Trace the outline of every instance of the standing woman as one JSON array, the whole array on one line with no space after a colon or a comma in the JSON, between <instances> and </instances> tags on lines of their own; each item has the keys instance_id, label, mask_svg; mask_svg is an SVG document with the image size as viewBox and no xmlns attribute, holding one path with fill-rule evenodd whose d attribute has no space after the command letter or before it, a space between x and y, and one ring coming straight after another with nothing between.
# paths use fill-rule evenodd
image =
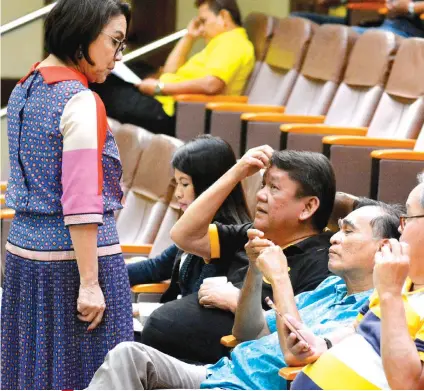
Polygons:
<instances>
[{"instance_id":1,"label":"standing woman","mask_svg":"<svg viewBox=\"0 0 424 391\"><path fill-rule=\"evenodd\" d=\"M102 83L122 57L130 14L129 6L119 0L59 0L45 21L45 44L49 56L30 71L15 87L8 104L8 134L11 172L6 196L7 206L16 211L7 242L6 266L1 319L1 377L3 389L81 389L86 387L108 351L121 342L131 340L133 333L129 284L114 220L114 210L121 208L120 200L122 195L119 183L121 168L117 148L107 124L105 108L98 96L88 89L88 82Z\"/></svg>"}]
</instances>

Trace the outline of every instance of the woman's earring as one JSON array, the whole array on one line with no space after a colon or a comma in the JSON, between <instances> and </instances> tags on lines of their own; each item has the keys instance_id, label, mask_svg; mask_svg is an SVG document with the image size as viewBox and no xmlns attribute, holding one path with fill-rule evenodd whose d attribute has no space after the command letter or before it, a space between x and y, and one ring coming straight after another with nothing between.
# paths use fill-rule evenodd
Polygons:
<instances>
[{"instance_id":1,"label":"woman's earring","mask_svg":"<svg viewBox=\"0 0 424 391\"><path fill-rule=\"evenodd\" d=\"M84 55L83 54L82 48L79 48L77 53L77 57L80 61L82 59Z\"/></svg>"}]
</instances>

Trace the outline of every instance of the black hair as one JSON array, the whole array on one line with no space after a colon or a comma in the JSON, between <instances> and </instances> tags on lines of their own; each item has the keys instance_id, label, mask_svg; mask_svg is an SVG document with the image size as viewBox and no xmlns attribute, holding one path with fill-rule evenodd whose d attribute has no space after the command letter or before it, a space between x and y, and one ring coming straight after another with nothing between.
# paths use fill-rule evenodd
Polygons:
<instances>
[{"instance_id":1,"label":"black hair","mask_svg":"<svg viewBox=\"0 0 424 391\"><path fill-rule=\"evenodd\" d=\"M172 166L185 174L191 176L196 198L200 195L232 167L236 162L236 158L234 152L229 144L221 138L208 135L201 135L189 141L184 145L178 148L173 157L172 162ZM216 214L214 220L224 224L241 224L251 221L241 183L238 183L224 202Z\"/></svg>"},{"instance_id":2,"label":"black hair","mask_svg":"<svg viewBox=\"0 0 424 391\"><path fill-rule=\"evenodd\" d=\"M130 5L120 0L59 0L47 16L45 23L44 45L47 52L54 55L66 63L70 61L76 64L78 51L81 50L87 62L92 65L95 65L88 53L89 46L99 35L103 28L107 25L111 18L122 15L126 18L127 24L127 32L130 22Z\"/></svg>"},{"instance_id":3,"label":"black hair","mask_svg":"<svg viewBox=\"0 0 424 391\"><path fill-rule=\"evenodd\" d=\"M336 191L335 176L331 163L325 156L319 153L302 151L285 150L283 151L275 151L272 156L271 161L271 166L274 166L286 172L291 179L298 183L297 197L311 196L315 196L320 200L320 205L313 215L311 221L315 229L322 231L326 226L333 209Z\"/></svg>"},{"instance_id":4,"label":"black hair","mask_svg":"<svg viewBox=\"0 0 424 391\"><path fill-rule=\"evenodd\" d=\"M405 206L398 204L388 204L384 202L371 199L364 197L357 197L359 198L353 202L353 210L363 207L368 206L378 207L382 211L381 215L376 217L371 220L370 224L372 228L374 236L379 239L392 238L399 239L400 235L398 229L400 222L400 216L405 213Z\"/></svg>"},{"instance_id":5,"label":"black hair","mask_svg":"<svg viewBox=\"0 0 424 391\"><path fill-rule=\"evenodd\" d=\"M204 4L208 4L211 11L218 15L221 10L225 10L229 12L233 21L236 25L241 26L242 24L242 19L240 10L237 4L236 0L196 0L194 6L199 7Z\"/></svg>"}]
</instances>

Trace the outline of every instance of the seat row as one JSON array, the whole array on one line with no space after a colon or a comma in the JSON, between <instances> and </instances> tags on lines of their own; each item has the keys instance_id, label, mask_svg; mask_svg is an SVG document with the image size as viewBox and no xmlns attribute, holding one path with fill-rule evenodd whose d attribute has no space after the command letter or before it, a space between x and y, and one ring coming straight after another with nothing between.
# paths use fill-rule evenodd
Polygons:
<instances>
[{"instance_id":1,"label":"seat row","mask_svg":"<svg viewBox=\"0 0 424 391\"><path fill-rule=\"evenodd\" d=\"M373 164L369 153L382 148L413 150L419 153L421 143L416 141L424 122L424 53L424 39L417 38L403 39L390 32L371 30L359 36L348 27L337 25L325 25L318 27L311 22L298 18L285 18L277 22L264 59L257 67L254 79L250 81L246 103L234 102L188 102L186 97L182 97L183 101L177 99L177 137L186 140L200 133L209 133L226 139L241 156L246 149L266 143L277 149L293 149L323 152L329 157L335 167L338 190L364 196L370 196L390 202L404 202L407 190L413 185L417 173L424 168L419 155L414 155L414 163L401 165L408 167L408 173L397 180L402 182L402 186L391 186L393 178L377 174L385 172L386 168L379 169L379 162L384 160L382 167L386 165L387 156L382 153L373 155L376 160ZM392 174L401 169L391 169Z\"/></svg>"}]
</instances>

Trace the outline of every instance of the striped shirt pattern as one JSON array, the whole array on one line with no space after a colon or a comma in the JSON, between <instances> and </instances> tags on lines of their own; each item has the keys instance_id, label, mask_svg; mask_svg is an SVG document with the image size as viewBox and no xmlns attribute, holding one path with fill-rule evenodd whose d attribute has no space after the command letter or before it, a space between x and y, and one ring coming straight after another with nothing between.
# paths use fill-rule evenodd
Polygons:
<instances>
[{"instance_id":1,"label":"striped shirt pattern","mask_svg":"<svg viewBox=\"0 0 424 391\"><path fill-rule=\"evenodd\" d=\"M347 338L322 355L316 362L305 367L303 371L298 375L292 385L292 389L301 389L328 390L332 389L379 390L390 389L385 374L381 357L380 343L381 339L381 312L379 298L375 290L368 303L363 308L358 316L361 321L358 327L357 333ZM408 278L403 289L402 298L404 303L407 323L410 336L414 341L420 358L424 363L424 288L411 293L412 281Z\"/></svg>"}]
</instances>

